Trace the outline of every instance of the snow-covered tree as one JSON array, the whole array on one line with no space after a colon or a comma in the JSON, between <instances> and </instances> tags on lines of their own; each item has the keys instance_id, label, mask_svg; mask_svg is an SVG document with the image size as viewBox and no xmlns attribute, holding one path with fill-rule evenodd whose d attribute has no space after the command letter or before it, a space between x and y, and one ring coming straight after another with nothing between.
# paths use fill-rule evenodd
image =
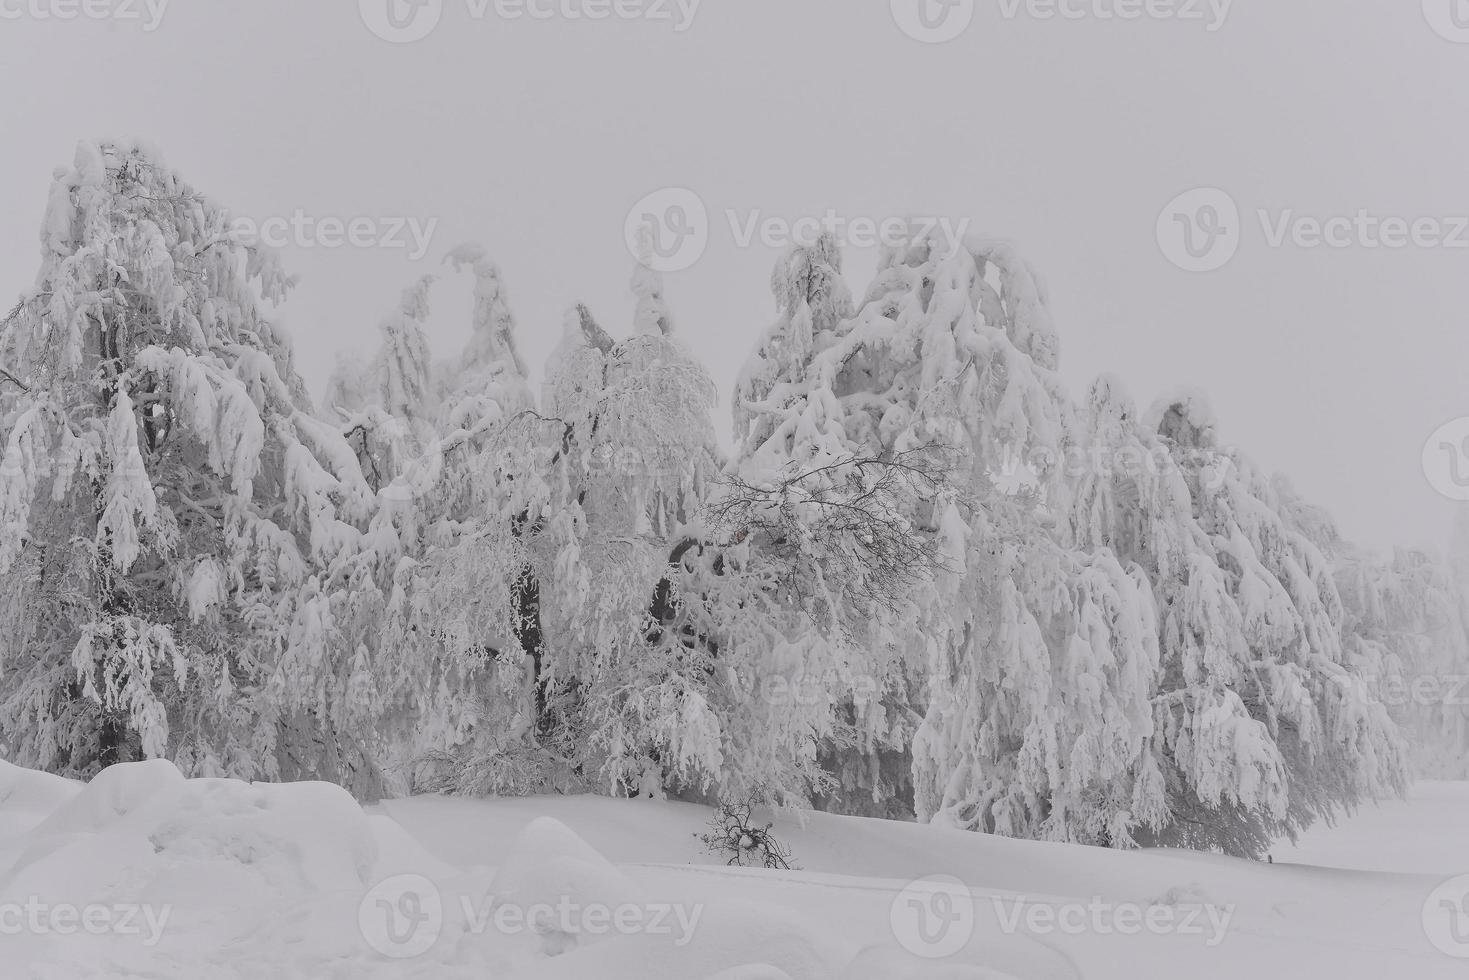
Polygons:
<instances>
[{"instance_id":1,"label":"snow-covered tree","mask_svg":"<svg viewBox=\"0 0 1469 980\"><path fill-rule=\"evenodd\" d=\"M5 453L0 468L0 565L5 579L0 667L0 735L23 764L83 773L128 758L168 756L190 772L272 778L293 765L308 771L341 749L329 713L357 694L343 689L336 705L305 704L311 693L321 694L331 655L309 586L315 570L351 550L375 503L346 442L312 416L285 342L262 312L261 304L279 301L289 284L272 254L236 239L227 216L139 144L91 142L79 145L74 166L57 171L42 231L42 266L37 285L4 324L0 347L15 382L4 396Z\"/></svg>"},{"instance_id":2,"label":"snow-covered tree","mask_svg":"<svg viewBox=\"0 0 1469 980\"><path fill-rule=\"evenodd\" d=\"M787 448L788 439L772 441L772 427L779 421L788 424L785 401L800 397L806 367L814 353L818 335L828 339L853 314L853 301L842 274L841 250L833 235L823 235L813 247L794 247L775 267L770 284L781 315L766 331L742 370L734 394L735 439L744 453Z\"/></svg>"},{"instance_id":3,"label":"snow-covered tree","mask_svg":"<svg viewBox=\"0 0 1469 980\"><path fill-rule=\"evenodd\" d=\"M892 504L915 554L933 556L920 586L907 592L888 621L877 621L860 658L879 696L838 707L850 723L848 742L823 758L846 795L835 805L852 808L863 790L878 798L911 791L919 817L1011 834L1125 842L1135 789L1131 767L1152 724L1147 697L1157 657L1150 596L1140 575L1108 555L1066 551L1049 530L1045 490L1060 474L1054 463L1069 437L1071 410L1054 372L1056 345L1041 286L1009 246L976 240L957 250L920 238L885 255L861 308L849 316L833 242L793 251L774 278L783 312L744 373L737 402L737 435L746 440L746 466L824 466L838 475L842 461L928 458L946 477L913 485ZM894 755L911 771L894 778ZM1018 484L1006 478L1025 469Z\"/></svg>"},{"instance_id":4,"label":"snow-covered tree","mask_svg":"<svg viewBox=\"0 0 1469 980\"><path fill-rule=\"evenodd\" d=\"M1464 552L1457 550L1453 534L1444 557L1424 551L1399 548L1386 557L1347 543L1324 515L1313 539L1332 562L1344 612L1343 651L1354 672L1365 678L1371 694L1385 704L1408 739L1414 772L1421 777L1457 779L1469 774L1469 623L1462 564ZM1289 488L1282 485L1281 491L1294 504Z\"/></svg>"},{"instance_id":5,"label":"snow-covered tree","mask_svg":"<svg viewBox=\"0 0 1469 980\"><path fill-rule=\"evenodd\" d=\"M851 327L852 302L841 274L840 252L834 239L825 235L813 245L793 248L778 263L771 282L780 315L744 369L735 395L737 454L730 467L729 496L714 502L721 514L740 514L739 524L763 524L753 555L769 563L783 588L772 596L771 610L788 609L784 656L757 670L778 706L786 709L780 721L817 742L823 773L814 784L818 804L832 808L896 815L911 811L912 781L909 747L923 698L918 600L941 561L933 541L918 530L918 502L942 491L952 460L940 450L894 451L862 436L866 419L839 394L837 376L859 371L833 356Z\"/></svg>"},{"instance_id":6,"label":"snow-covered tree","mask_svg":"<svg viewBox=\"0 0 1469 980\"><path fill-rule=\"evenodd\" d=\"M937 445L962 455L965 493L939 502L926 521L952 567L921 625L929 643L928 702L913 748L918 817L1002 834L1125 844L1137 811L1149 804L1149 785L1139 781L1132 767L1153 726L1147 699L1158 658L1151 599L1142 574L1104 550L1091 553L1065 548L1054 533L1051 502L1063 472L1057 464L1072 438L1073 412L1056 376L1057 348L1043 288L1010 246L973 239L957 250L921 239L887 256L845 342L855 355L843 358L857 367L849 400L868 403L866 437L897 451Z\"/></svg>"},{"instance_id":7,"label":"snow-covered tree","mask_svg":"<svg viewBox=\"0 0 1469 980\"><path fill-rule=\"evenodd\" d=\"M582 306L568 313L564 338L549 366L539 412L523 412L485 442L477 458L478 512L454 546L426 551L416 592L431 614L421 622L460 623L471 608L480 620L459 639L514 632L515 571L533 603L521 616L523 651L537 688L527 695L498 692L502 706L523 705L512 724L477 727L454 755L449 785L496 790L546 779L579 779L608 791L805 802L824 782L816 751L820 739L842 730L830 678L843 677L859 693L870 677L858 636L872 617L870 601L906 605L913 583L897 577L926 556L897 504L905 480L931 480L917 461L906 465L806 454L766 472L761 461L733 461L723 474L709 418L713 385L678 340L658 276L642 267L634 275L634 335L616 342Z\"/></svg>"},{"instance_id":8,"label":"snow-covered tree","mask_svg":"<svg viewBox=\"0 0 1469 980\"><path fill-rule=\"evenodd\" d=\"M578 780L619 792L707 785L719 777L719 727L707 702L708 654L673 621L680 605L670 580L683 556L677 547L719 465L711 422L713 385L674 335L657 276L645 271L634 279L640 333L616 343L581 306L568 313L565 339L551 359L539 411L534 410L497 271L475 250L460 250L452 258L477 272L476 332L462 370L447 386L446 435L424 460L418 496L442 495L446 475L458 491L436 505L445 511L445 532L428 542L406 611L407 632L426 638L439 656L479 671L475 715L437 767L447 787L472 790L527 791L561 780Z\"/></svg>"},{"instance_id":9,"label":"snow-covered tree","mask_svg":"<svg viewBox=\"0 0 1469 980\"><path fill-rule=\"evenodd\" d=\"M554 547L538 571L545 626L558 654L554 672L577 687L577 723L585 738L587 774L614 791L654 792L682 788L702 789L718 779L728 745L716 714L711 646L681 622L682 602L675 579L688 553L679 549L720 462L710 415L715 399L714 384L677 337L662 295L661 276L640 264L631 283L637 301L633 336L614 342L583 307L568 315L566 338L549 373L544 409L564 426L562 448L553 461L558 489L540 516L548 525L545 543Z\"/></svg>"},{"instance_id":10,"label":"snow-covered tree","mask_svg":"<svg viewBox=\"0 0 1469 980\"><path fill-rule=\"evenodd\" d=\"M1137 766L1150 788L1148 805L1137 812L1140 839L1161 840L1183 831L1198 845L1251 854L1269 841L1269 828L1284 817L1289 797L1286 765L1265 724L1253 718L1242 696L1252 655L1244 636L1242 618L1206 533L1195 519L1193 492L1186 474L1159 436L1146 426L1119 380L1108 375L1094 382L1085 405L1085 436L1067 459L1070 472L1066 533L1075 546L1089 550L1107 549L1142 570L1152 590L1158 621L1160 667L1153 694L1154 731ZM1213 429L1197 398L1180 398L1178 404L1192 409L1195 428ZM1200 457L1221 465L1227 462L1221 454ZM1174 420L1173 431L1184 429L1181 420Z\"/></svg>"},{"instance_id":11,"label":"snow-covered tree","mask_svg":"<svg viewBox=\"0 0 1469 980\"><path fill-rule=\"evenodd\" d=\"M443 426L450 431L460 429L475 431L484 425L492 425L533 408L534 401L528 383L529 373L518 347L517 328L499 267L490 260L482 246L471 243L456 247L446 259L458 270L472 273L475 284L471 341L442 380Z\"/></svg>"},{"instance_id":12,"label":"snow-covered tree","mask_svg":"<svg viewBox=\"0 0 1469 980\"><path fill-rule=\"evenodd\" d=\"M380 360L381 405L391 415L421 427L434 413L432 368L425 324L429 311L429 294L436 277L426 275L405 291L399 307L382 325L383 345Z\"/></svg>"},{"instance_id":13,"label":"snow-covered tree","mask_svg":"<svg viewBox=\"0 0 1469 980\"><path fill-rule=\"evenodd\" d=\"M1172 826L1160 836L1165 840L1258 855L1274 836L1291 836L1318 819L1328 819L1364 800L1402 791L1406 776L1404 746L1384 706L1343 650L1344 612L1331 563L1311 537L1321 529L1320 515L1297 501L1289 488L1268 480L1245 455L1218 445L1216 422L1203 395L1187 391L1159 399L1145 420L1145 429L1162 440L1187 485L1201 548L1189 561L1181 597L1165 575L1158 580L1166 607L1163 633L1165 680L1159 696L1167 747L1183 779L1175 788ZM1244 725L1238 716L1237 699L1264 731Z\"/></svg>"},{"instance_id":14,"label":"snow-covered tree","mask_svg":"<svg viewBox=\"0 0 1469 980\"><path fill-rule=\"evenodd\" d=\"M540 525L534 515L550 493L542 448L560 440L558 428L536 415L526 367L517 350L516 329L499 270L478 244L464 244L451 251L447 261L474 276L474 303L469 340L453 362L432 362L425 342L417 362L423 397L411 445L419 452L405 454L381 493L384 505L366 540L377 555L397 561L377 622L381 647L399 652L398 663L417 665L414 710L401 716L396 738L388 743L402 788L526 792L547 788L554 781L555 753L541 742L547 725L537 584L525 542ZM397 435L409 420L379 408L348 414L342 425L360 456L403 442ZM409 291L403 310L422 308Z\"/></svg>"}]
</instances>

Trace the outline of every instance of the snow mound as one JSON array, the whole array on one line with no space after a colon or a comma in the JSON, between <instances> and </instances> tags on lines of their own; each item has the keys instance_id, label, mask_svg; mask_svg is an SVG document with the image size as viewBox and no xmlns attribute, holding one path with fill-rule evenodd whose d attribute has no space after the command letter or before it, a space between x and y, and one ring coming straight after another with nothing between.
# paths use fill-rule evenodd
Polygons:
<instances>
[{"instance_id":1,"label":"snow mound","mask_svg":"<svg viewBox=\"0 0 1469 980\"><path fill-rule=\"evenodd\" d=\"M97 833L143 804L168 795L185 783L184 777L172 763L162 760L153 760L110 767L102 771L54 812L38 829L39 834Z\"/></svg>"},{"instance_id":2,"label":"snow mound","mask_svg":"<svg viewBox=\"0 0 1469 980\"><path fill-rule=\"evenodd\" d=\"M567 909L565 914L536 926L543 939L542 950L557 954L606 932L600 927L588 928L587 915L615 914L619 909L642 910L648 905L640 889L623 873L564 824L550 817L535 818L516 838L508 859L493 879L493 905L512 905L526 912L537 909Z\"/></svg>"},{"instance_id":3,"label":"snow mound","mask_svg":"<svg viewBox=\"0 0 1469 980\"><path fill-rule=\"evenodd\" d=\"M45 819L58 808L82 791L83 784L52 775L19 768L0 760L0 837L6 838L31 828Z\"/></svg>"},{"instance_id":4,"label":"snow mound","mask_svg":"<svg viewBox=\"0 0 1469 980\"><path fill-rule=\"evenodd\" d=\"M157 761L109 767L65 801L21 839L9 862L0 855L0 903L130 907L152 916L149 935L159 942L183 933L214 948L265 936L285 936L322 897L358 893L369 879L378 855L373 826L356 802L341 788L319 783L268 785L217 779L186 780L171 763ZM24 938L34 961L66 971L100 954L101 936L78 937L51 933ZM118 942L107 948L123 957L112 964L118 976L149 959L152 949L138 942ZM53 785L41 790L57 797L66 791Z\"/></svg>"},{"instance_id":5,"label":"snow mound","mask_svg":"<svg viewBox=\"0 0 1469 980\"><path fill-rule=\"evenodd\" d=\"M33 848L46 853L85 845L89 838L103 838L105 843L146 842L150 873L161 873L186 865L231 866L261 878L276 889L297 892L317 892L364 884L378 854L370 822L356 802L343 789L326 783L255 784L219 779L186 780L170 762L158 760L109 767L33 830ZM119 876L145 870L109 863Z\"/></svg>"}]
</instances>

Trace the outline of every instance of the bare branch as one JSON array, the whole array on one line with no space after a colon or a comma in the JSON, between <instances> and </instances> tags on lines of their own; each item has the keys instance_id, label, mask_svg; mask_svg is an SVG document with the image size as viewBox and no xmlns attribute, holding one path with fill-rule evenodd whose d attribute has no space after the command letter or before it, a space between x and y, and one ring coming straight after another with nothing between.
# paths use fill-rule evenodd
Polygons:
<instances>
[{"instance_id":1,"label":"bare branch","mask_svg":"<svg viewBox=\"0 0 1469 980\"><path fill-rule=\"evenodd\" d=\"M747 542L776 567L781 589L799 608L838 629L856 628L852 612L896 611L909 602L916 589L944 568L944 559L927 528L919 526L914 517L950 485L955 461L943 450L922 449L900 454L842 459L790 475L771 485L756 486L739 477L727 478L724 491L704 511L709 529L732 544Z\"/></svg>"},{"instance_id":2,"label":"bare branch","mask_svg":"<svg viewBox=\"0 0 1469 980\"><path fill-rule=\"evenodd\" d=\"M0 382L8 382L14 385L23 392L27 393L31 393L31 388L20 381L12 374L4 368L0 368Z\"/></svg>"}]
</instances>

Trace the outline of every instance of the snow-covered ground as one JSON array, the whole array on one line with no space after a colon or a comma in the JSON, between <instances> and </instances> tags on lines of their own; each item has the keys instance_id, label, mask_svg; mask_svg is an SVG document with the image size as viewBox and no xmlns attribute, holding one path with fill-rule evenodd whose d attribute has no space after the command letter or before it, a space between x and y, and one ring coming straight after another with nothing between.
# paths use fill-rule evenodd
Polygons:
<instances>
[{"instance_id":1,"label":"snow-covered ground","mask_svg":"<svg viewBox=\"0 0 1469 980\"><path fill-rule=\"evenodd\" d=\"M1367 807L1333 827L1315 827L1295 846L1278 846L1274 856L1276 861L1372 871L1413 873L1441 877L1444 872L1469 872L1469 782L1420 782L1411 789L1407 801L1389 801Z\"/></svg>"},{"instance_id":2,"label":"snow-covered ground","mask_svg":"<svg viewBox=\"0 0 1469 980\"><path fill-rule=\"evenodd\" d=\"M1469 884L1456 892L1439 887L1469 866L1469 784L1423 784L1408 803L1384 805L1277 852L1274 866L1177 852L1124 853L1000 839L918 826L817 814L778 817L775 829L801 870L757 871L721 866L696 840L712 813L692 805L579 797L487 801L417 798L362 810L342 790L319 784L276 786L182 778L167 762L113 767L87 787L0 764L0 977L57 978L516 978L520 980L910 980L1309 977L1433 980L1469 976L1469 927Z\"/></svg>"}]
</instances>

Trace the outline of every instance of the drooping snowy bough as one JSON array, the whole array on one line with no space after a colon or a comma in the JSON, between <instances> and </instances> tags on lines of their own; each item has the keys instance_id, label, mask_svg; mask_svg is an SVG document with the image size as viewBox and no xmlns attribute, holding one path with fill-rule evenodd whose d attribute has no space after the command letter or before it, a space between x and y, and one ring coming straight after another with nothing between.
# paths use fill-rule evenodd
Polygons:
<instances>
[{"instance_id":1,"label":"drooping snowy bough","mask_svg":"<svg viewBox=\"0 0 1469 980\"><path fill-rule=\"evenodd\" d=\"M0 354L14 380L4 393L5 448L0 471L0 558L4 587L0 728L17 761L74 773L134 757L168 755L192 773L274 778L309 770L352 782L362 761L345 752L337 733L368 721L359 711L373 666L370 651L345 651L330 608L336 563L351 561L376 504L347 442L313 416L286 343L260 309L281 299L289 285L272 254L237 238L228 215L168 170L156 153L133 143L83 143L71 168L58 172L43 225L41 275L0 332Z\"/></svg>"}]
</instances>

